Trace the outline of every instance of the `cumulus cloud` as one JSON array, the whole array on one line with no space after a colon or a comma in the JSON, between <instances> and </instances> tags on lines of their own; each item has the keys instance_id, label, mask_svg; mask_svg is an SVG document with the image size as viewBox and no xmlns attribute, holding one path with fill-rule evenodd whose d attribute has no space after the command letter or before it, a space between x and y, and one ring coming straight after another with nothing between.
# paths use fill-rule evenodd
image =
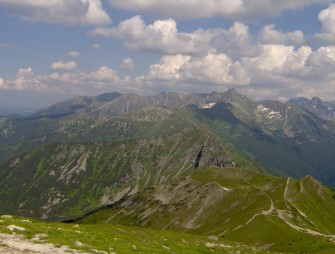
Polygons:
<instances>
[{"instance_id":1,"label":"cumulus cloud","mask_svg":"<svg viewBox=\"0 0 335 254\"><path fill-rule=\"evenodd\" d=\"M166 56L162 57L159 64L151 65L148 75L149 79L153 81L156 80L164 80L169 82L188 83L200 83L209 85L212 84L218 85L233 84L245 84L249 81L240 67L239 63L233 63L231 59L225 54L220 54L210 53L203 57L193 57L185 55Z\"/></svg>"},{"instance_id":2,"label":"cumulus cloud","mask_svg":"<svg viewBox=\"0 0 335 254\"><path fill-rule=\"evenodd\" d=\"M136 12L144 12L159 16L170 17L178 19L210 18L216 16L221 16L236 20L255 19L262 17L276 16L287 10L293 10L314 4L331 3L333 0L299 0L297 1L285 0L280 1L274 0L209 0L205 1L201 0L140 0L142 1L134 0L108 0L112 6Z\"/></svg>"},{"instance_id":3,"label":"cumulus cloud","mask_svg":"<svg viewBox=\"0 0 335 254\"><path fill-rule=\"evenodd\" d=\"M209 52L203 55L192 55L180 54L163 56L158 63L150 65L149 70L145 75L132 78L106 66L90 72L77 71L65 72L56 72L49 75L36 75L31 68L20 69L14 81L6 80L0 76L0 89L25 90L33 90L74 94L73 95L115 91L124 92L151 93L165 91L204 92L213 90L222 91L232 87L237 87L242 92L254 98L261 99L269 98L286 99L296 96L318 96L331 100L335 99L334 85L335 81L335 46L321 47L315 50L307 46L295 47L282 44L266 44L260 45L257 55L241 57L238 61L226 54L215 52Z\"/></svg>"},{"instance_id":4,"label":"cumulus cloud","mask_svg":"<svg viewBox=\"0 0 335 254\"><path fill-rule=\"evenodd\" d=\"M220 44L215 47L217 48L221 48L221 50L231 56L252 56L258 54L258 46L255 42L255 38L249 32L249 27L239 22L235 22L232 27L227 30L222 30L222 37L216 37Z\"/></svg>"},{"instance_id":5,"label":"cumulus cloud","mask_svg":"<svg viewBox=\"0 0 335 254\"><path fill-rule=\"evenodd\" d=\"M130 78L127 76L121 76L113 69L106 66L103 66L97 70L89 72L76 71L72 72L55 72L49 75L41 75L35 74L31 68L23 68L18 71L14 80L6 80L0 76L0 90L35 91L49 93L66 94L75 96L85 94L94 94L115 91L127 93L134 92L139 93L143 90L142 86L143 82L143 77Z\"/></svg>"},{"instance_id":6,"label":"cumulus cloud","mask_svg":"<svg viewBox=\"0 0 335 254\"><path fill-rule=\"evenodd\" d=\"M52 63L50 68L53 70L58 71L67 71L75 69L77 67L77 63L73 61L66 62L60 61L58 62L56 62Z\"/></svg>"},{"instance_id":7,"label":"cumulus cloud","mask_svg":"<svg viewBox=\"0 0 335 254\"><path fill-rule=\"evenodd\" d=\"M23 20L31 22L40 22L70 25L105 25L111 23L111 20L107 13L103 9L101 0L79 0L75 1L71 0L38 0L40 1L32 0L0 0L0 6L21 17Z\"/></svg>"},{"instance_id":8,"label":"cumulus cloud","mask_svg":"<svg viewBox=\"0 0 335 254\"><path fill-rule=\"evenodd\" d=\"M126 48L137 50L142 50L159 53L175 54L182 53L192 54L200 51L201 52L209 50L211 42L220 32L215 30L206 30L200 29L190 33L179 32L177 28L177 23L173 19L159 20L155 21L153 24L147 25L141 17L142 16L135 16L120 23L118 27L109 28L103 27L99 27L88 33L93 36L114 37L122 39Z\"/></svg>"},{"instance_id":9,"label":"cumulus cloud","mask_svg":"<svg viewBox=\"0 0 335 254\"><path fill-rule=\"evenodd\" d=\"M105 27L98 27L88 33L92 36L114 37L122 39L125 47L134 50L173 55L179 54L196 55L202 55L216 51L224 52L231 56L251 56L257 54L258 50L258 46L255 42L255 38L249 32L249 27L239 22L235 22L231 27L226 30L221 28L211 29L200 29L190 32L179 32L177 28L177 23L174 19L157 20L151 24L146 24L140 16L135 16L122 22L116 27L109 28Z\"/></svg>"},{"instance_id":10,"label":"cumulus cloud","mask_svg":"<svg viewBox=\"0 0 335 254\"><path fill-rule=\"evenodd\" d=\"M128 58L123 59L122 63L121 61L120 67L121 69L126 71L130 71L134 70L134 68L135 66L133 61L132 58L128 57Z\"/></svg>"},{"instance_id":11,"label":"cumulus cloud","mask_svg":"<svg viewBox=\"0 0 335 254\"><path fill-rule=\"evenodd\" d=\"M29 68L21 68L17 73L14 80L7 80L3 79L0 75L0 89L7 90L12 90L23 91L27 90L34 91L48 91L49 87L44 84L40 79L40 77L33 72L32 68L28 67Z\"/></svg>"},{"instance_id":12,"label":"cumulus cloud","mask_svg":"<svg viewBox=\"0 0 335 254\"><path fill-rule=\"evenodd\" d=\"M274 44L299 45L304 44L305 40L303 32L299 30L293 31L294 32L283 33L275 29L275 25L273 23L262 28L259 34L259 39L261 43L270 44Z\"/></svg>"},{"instance_id":13,"label":"cumulus cloud","mask_svg":"<svg viewBox=\"0 0 335 254\"><path fill-rule=\"evenodd\" d=\"M270 98L285 99L299 95L310 96L313 90L315 92L313 96L317 95L325 98L334 99L335 94L332 88L335 81L335 75L333 71L335 67L335 47L331 46L327 47L322 47L314 51L310 47L304 46L297 48L280 44L268 44L264 45L260 45L259 54L255 56L244 57L237 61L234 61L225 54L209 53L205 56L199 57L193 57L185 55L163 56L159 64L150 65L150 71L146 77L152 84L159 84L165 88L180 89L184 86L186 91L202 90L196 87L203 86L203 91L214 90L224 90L230 87L239 87L244 93L258 99Z\"/></svg>"},{"instance_id":14,"label":"cumulus cloud","mask_svg":"<svg viewBox=\"0 0 335 254\"><path fill-rule=\"evenodd\" d=\"M335 25L334 27L335 21L335 4L331 4L327 9L321 11L318 16L319 19L322 23L322 28L323 32L315 35L315 37L322 40L327 41L334 42L335 40Z\"/></svg>"},{"instance_id":15,"label":"cumulus cloud","mask_svg":"<svg viewBox=\"0 0 335 254\"><path fill-rule=\"evenodd\" d=\"M71 57L79 57L82 55L78 52L76 51L72 51L68 53L68 56Z\"/></svg>"},{"instance_id":16,"label":"cumulus cloud","mask_svg":"<svg viewBox=\"0 0 335 254\"><path fill-rule=\"evenodd\" d=\"M157 20L151 24L146 24L140 16L135 16L122 22L116 27L109 28L107 27L98 27L88 33L92 36L114 37L122 39L125 47L134 50L173 55L179 54L196 55L203 55L209 52L219 52L224 53L233 58L244 57L250 57L259 54L259 44L275 44L300 45L305 42L304 34L298 30L287 33L283 33L275 29L274 25L265 26L259 33L259 35L254 35L250 34L248 26L240 22L235 22L232 26L227 29L220 28L212 29L200 29L190 32L179 32L177 28L177 23L174 19Z\"/></svg>"}]
</instances>

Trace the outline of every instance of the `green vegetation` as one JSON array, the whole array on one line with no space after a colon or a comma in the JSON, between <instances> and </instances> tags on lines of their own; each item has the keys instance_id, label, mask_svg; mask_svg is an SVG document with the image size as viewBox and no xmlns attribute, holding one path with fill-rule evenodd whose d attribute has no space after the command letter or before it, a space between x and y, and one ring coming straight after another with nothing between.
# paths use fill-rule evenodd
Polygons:
<instances>
[{"instance_id":1,"label":"green vegetation","mask_svg":"<svg viewBox=\"0 0 335 254\"><path fill-rule=\"evenodd\" d=\"M335 233L334 221L335 202L331 201L334 192L323 186L316 179L308 178L299 180L274 177L241 168L220 168L204 167L187 177L149 189L126 199L114 205L87 216L77 221L77 223L90 223L94 224L117 223L137 226L188 232L200 235L215 235L220 239L224 239L275 251L294 252L302 252L308 249L308 252L330 251L335 249L334 237ZM305 186L303 191L297 189L297 183ZM292 195L296 195L296 201Z\"/></svg>"},{"instance_id":2,"label":"green vegetation","mask_svg":"<svg viewBox=\"0 0 335 254\"><path fill-rule=\"evenodd\" d=\"M43 241L87 252L131 253L135 252L150 253L237 253L269 252L314 253L335 253L335 191L323 185L309 174L333 187L335 180L334 168L335 126L332 121L327 121L298 107L280 102L254 102L231 90L223 94L199 95L166 94L150 97L141 97L134 95L107 94L100 97L82 97L55 105L29 119L16 120L0 118L0 198L1 202L0 213L41 219L47 222L17 217L12 218L6 217L0 218L0 232L10 234L7 226L13 224L24 227L26 231L14 231L23 235L30 241ZM53 221L73 221L78 224L54 222ZM43 234L43 239L38 240L36 236Z\"/></svg>"},{"instance_id":3,"label":"green vegetation","mask_svg":"<svg viewBox=\"0 0 335 254\"><path fill-rule=\"evenodd\" d=\"M78 250L87 253L116 253L120 254L139 253L208 253L217 253L237 252L244 253L269 253L258 249L224 240L209 237L170 231L162 231L136 227L131 227L119 225L102 224L96 225L85 225L58 223L60 222L48 223L42 222L31 219L28 220L24 218L16 217L12 218L0 218L0 232L7 234L13 233L7 229L7 225L14 225L25 228L25 231L15 231L16 234L23 235L27 240L27 242L43 244L50 243L57 247L66 246L73 250ZM6 241L0 248L1 253L1 247L6 246Z\"/></svg>"}]
</instances>

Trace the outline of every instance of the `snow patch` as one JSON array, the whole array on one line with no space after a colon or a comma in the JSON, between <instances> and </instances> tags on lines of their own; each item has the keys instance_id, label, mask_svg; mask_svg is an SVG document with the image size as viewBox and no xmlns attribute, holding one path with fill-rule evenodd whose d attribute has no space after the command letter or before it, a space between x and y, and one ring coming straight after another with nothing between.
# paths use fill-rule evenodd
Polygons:
<instances>
[{"instance_id":1,"label":"snow patch","mask_svg":"<svg viewBox=\"0 0 335 254\"><path fill-rule=\"evenodd\" d=\"M208 103L206 104L205 104L199 108L205 109L208 109L213 107L217 104L215 103Z\"/></svg>"},{"instance_id":2,"label":"snow patch","mask_svg":"<svg viewBox=\"0 0 335 254\"><path fill-rule=\"evenodd\" d=\"M265 116L270 119L278 119L282 118L282 114L281 116L280 112L274 111L269 108L265 107L264 105L260 104L257 108L257 112L260 113L264 113L268 114Z\"/></svg>"},{"instance_id":3,"label":"snow patch","mask_svg":"<svg viewBox=\"0 0 335 254\"><path fill-rule=\"evenodd\" d=\"M266 111L270 110L270 108L266 108L265 106L261 104L261 105L258 106L257 109L258 112L268 112Z\"/></svg>"}]
</instances>

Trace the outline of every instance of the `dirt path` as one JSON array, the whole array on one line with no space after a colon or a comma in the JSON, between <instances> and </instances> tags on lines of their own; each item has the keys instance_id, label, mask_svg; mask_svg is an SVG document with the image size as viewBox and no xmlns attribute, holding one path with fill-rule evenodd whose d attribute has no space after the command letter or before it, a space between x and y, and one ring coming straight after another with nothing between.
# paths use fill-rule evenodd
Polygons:
<instances>
[{"instance_id":1,"label":"dirt path","mask_svg":"<svg viewBox=\"0 0 335 254\"><path fill-rule=\"evenodd\" d=\"M233 229L233 231L238 229L254 220L257 216L264 215L269 215L273 213L275 210L278 214L273 214L282 220L290 227L298 231L316 236L326 237L328 239L335 243L335 235L329 235L318 232L308 228L304 228L296 225L287 220L288 214L286 210L279 210L274 207L274 204L272 198L260 188L254 185L247 180L243 178L242 178L246 183L258 190L263 194L270 200L271 204L269 209L256 214L244 224L237 227ZM307 220L307 218L306 214L299 210L291 201L288 197L288 192L290 180L290 178L288 178L286 184L286 185L283 196L288 209L289 209L289 207L288 203L292 206L297 210L299 214ZM311 220L310 223L314 224Z\"/></svg>"},{"instance_id":2,"label":"dirt path","mask_svg":"<svg viewBox=\"0 0 335 254\"><path fill-rule=\"evenodd\" d=\"M244 181L249 185L261 192L264 195L270 200L270 206L268 210L264 210L259 213L253 215L247 222L242 225L240 225L233 229L233 231L234 231L248 224L254 220L257 217L261 215L270 215L275 209L273 201L270 196L266 193L260 188L254 185L247 180L243 178L240 178Z\"/></svg>"},{"instance_id":3,"label":"dirt path","mask_svg":"<svg viewBox=\"0 0 335 254\"><path fill-rule=\"evenodd\" d=\"M320 236L325 237L329 239L333 242L335 243L335 235L329 235L318 232L308 228L304 228L296 225L292 223L287 220L288 214L286 210L277 210L278 217L284 221L287 225L296 230L316 236ZM287 204L289 204L296 209L299 214L305 219L312 224L316 224L313 221L309 220L306 214L299 209L297 207L291 200L288 196L288 194L289 184L291 179L290 176L287 180L286 185L283 196L284 198L285 203L288 209L291 207ZM302 187L302 181L301 183L301 189ZM301 191L299 190L298 194Z\"/></svg>"}]
</instances>

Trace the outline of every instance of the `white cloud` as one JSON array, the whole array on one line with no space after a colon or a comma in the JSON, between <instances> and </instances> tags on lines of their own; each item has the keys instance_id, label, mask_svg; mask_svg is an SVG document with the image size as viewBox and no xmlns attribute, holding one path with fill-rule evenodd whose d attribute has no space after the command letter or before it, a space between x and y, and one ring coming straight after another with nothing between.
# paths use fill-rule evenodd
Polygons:
<instances>
[{"instance_id":1,"label":"white cloud","mask_svg":"<svg viewBox=\"0 0 335 254\"><path fill-rule=\"evenodd\" d=\"M203 55L211 51L218 51L227 53L230 56L251 56L257 54L259 46L255 43L254 38L249 32L249 27L236 21L228 30L219 28L215 29L200 29L187 33L178 31L176 21L172 19L161 20L157 20L148 26L140 16L135 16L122 22L116 27L111 28L101 27L92 30L89 34L93 36L113 37L120 38L126 48L141 51L174 55L176 54L199 55Z\"/></svg>"},{"instance_id":2,"label":"white cloud","mask_svg":"<svg viewBox=\"0 0 335 254\"><path fill-rule=\"evenodd\" d=\"M333 90L333 86L335 82L335 47L322 47L315 51L309 47L303 46L297 49L293 46L288 46L281 44L268 44L259 46L259 54L255 56L241 58L239 61L234 61L225 54L209 53L205 56L201 57L193 57L185 55L163 56L159 64L151 65L146 80L150 82L152 88L155 84L167 90L172 90L197 91L202 90L198 87L203 87L203 91L218 90L224 90L229 87L239 87L244 93L258 99L270 98L287 99L299 95L310 96L313 90L315 92L313 96L317 95L326 98L335 100L335 94Z\"/></svg>"},{"instance_id":3,"label":"white cloud","mask_svg":"<svg viewBox=\"0 0 335 254\"><path fill-rule=\"evenodd\" d=\"M335 25L334 27L335 21L335 4L331 4L327 9L321 11L318 16L319 19L322 23L322 28L323 32L315 35L315 37L322 40L327 41L334 42L335 40Z\"/></svg>"},{"instance_id":4,"label":"white cloud","mask_svg":"<svg viewBox=\"0 0 335 254\"><path fill-rule=\"evenodd\" d=\"M6 81L7 80L4 80L0 75L0 89L5 89L3 90L8 89L8 85Z\"/></svg>"},{"instance_id":5,"label":"white cloud","mask_svg":"<svg viewBox=\"0 0 335 254\"><path fill-rule=\"evenodd\" d=\"M100 93L113 91L143 93L154 93L164 91L207 92L212 90L221 91L231 87L237 87L244 93L254 98L261 99L269 98L286 99L296 96L318 96L331 100L335 99L334 85L335 81L335 46L321 47L316 50L306 46L297 47L280 44L260 45L257 55L243 57L239 60L234 60L226 54L214 52L209 52L203 55L192 55L180 54L163 56L158 63L150 65L147 75L132 78L128 76L120 74L115 70L106 66L90 72L77 71L67 72L56 72L49 75L36 75L31 68L20 69L15 79L11 81L0 77L0 89L13 90L28 90L63 93L76 95L83 94Z\"/></svg>"},{"instance_id":6,"label":"white cloud","mask_svg":"<svg viewBox=\"0 0 335 254\"><path fill-rule=\"evenodd\" d=\"M100 49L100 44L96 43L92 45L92 48L96 49Z\"/></svg>"},{"instance_id":7,"label":"white cloud","mask_svg":"<svg viewBox=\"0 0 335 254\"><path fill-rule=\"evenodd\" d=\"M219 40L221 44L220 46L222 51L233 57L240 56L252 56L258 54L258 46L256 42L255 44L254 38L249 32L249 27L239 22L235 22L232 27L227 30L223 30L222 33L223 35Z\"/></svg>"},{"instance_id":8,"label":"white cloud","mask_svg":"<svg viewBox=\"0 0 335 254\"><path fill-rule=\"evenodd\" d=\"M79 71L68 73L69 72L61 73L53 73L50 75L41 77L44 83L48 84L51 89L57 89L63 93L74 94L94 94L115 91L121 92L128 93L132 92L139 93L143 92L141 77L139 77L132 79L127 76L120 76L117 71L113 69L106 66L103 66L97 70L90 72L85 72Z\"/></svg>"},{"instance_id":9,"label":"white cloud","mask_svg":"<svg viewBox=\"0 0 335 254\"><path fill-rule=\"evenodd\" d=\"M78 52L76 51L72 51L68 53L68 56L71 57L79 57L82 55Z\"/></svg>"},{"instance_id":10,"label":"white cloud","mask_svg":"<svg viewBox=\"0 0 335 254\"><path fill-rule=\"evenodd\" d=\"M20 16L23 20L33 22L40 22L60 24L71 25L105 25L111 23L111 20L107 13L103 9L101 0L46 0L0 0L0 7L5 8L11 12Z\"/></svg>"},{"instance_id":11,"label":"white cloud","mask_svg":"<svg viewBox=\"0 0 335 254\"><path fill-rule=\"evenodd\" d=\"M132 58L128 57L128 58L123 59L122 63L121 61L120 67L121 69L126 71L130 71L134 70L134 68L135 66L133 61Z\"/></svg>"},{"instance_id":12,"label":"white cloud","mask_svg":"<svg viewBox=\"0 0 335 254\"><path fill-rule=\"evenodd\" d=\"M164 80L168 82L187 83L196 83L206 85L217 85L246 84L248 80L239 63L233 63L231 59L225 54L220 54L210 53L203 57L193 57L185 55L166 56L162 57L159 64L151 65L149 70L148 77L151 81L160 80L160 81Z\"/></svg>"},{"instance_id":13,"label":"white cloud","mask_svg":"<svg viewBox=\"0 0 335 254\"><path fill-rule=\"evenodd\" d=\"M256 19L263 17L276 16L287 10L293 10L314 4L330 3L334 0L298 0L294 1L290 0L228 0L165 0L140 0L108 0L112 6L136 12L144 12L152 14L155 16L171 17L177 19L185 19L208 18L216 16L221 16L235 20Z\"/></svg>"},{"instance_id":14,"label":"white cloud","mask_svg":"<svg viewBox=\"0 0 335 254\"><path fill-rule=\"evenodd\" d=\"M60 61L58 62L52 63L50 68L53 70L59 71L57 70L63 71L67 71L75 69L77 67L77 63L73 61L66 62Z\"/></svg>"},{"instance_id":15,"label":"white cloud","mask_svg":"<svg viewBox=\"0 0 335 254\"><path fill-rule=\"evenodd\" d=\"M283 33L275 29L275 24L270 24L272 25L267 25L261 29L260 33L259 34L259 39L261 43L270 44L283 44L290 45L295 44L299 45L304 44L305 40L303 32L299 30L293 31L294 32Z\"/></svg>"},{"instance_id":16,"label":"white cloud","mask_svg":"<svg viewBox=\"0 0 335 254\"><path fill-rule=\"evenodd\" d=\"M87 94L94 94L115 91L127 93L133 92L138 93L142 92L143 77L137 77L132 79L127 76L121 76L114 70L108 67L104 66L97 70L90 72L75 71L73 72L55 72L49 75L36 75L31 68L20 69L17 74L14 80L6 80L0 77L0 90L32 91L36 91L48 93L53 93L73 95L73 96Z\"/></svg>"},{"instance_id":17,"label":"white cloud","mask_svg":"<svg viewBox=\"0 0 335 254\"><path fill-rule=\"evenodd\" d=\"M4 80L1 76L0 79L0 89L7 90L12 90L23 91L27 90L34 91L48 91L49 89L40 79L33 71L32 68L28 67L29 68L23 68L18 71L14 80Z\"/></svg>"},{"instance_id":18,"label":"white cloud","mask_svg":"<svg viewBox=\"0 0 335 254\"><path fill-rule=\"evenodd\" d=\"M190 61L191 57L190 56L178 54L179 55L171 56L165 56L161 58L160 63L156 64L150 66L150 69L148 74L148 78L151 80L159 80L172 81L176 81L180 79L180 71L184 65Z\"/></svg>"},{"instance_id":19,"label":"white cloud","mask_svg":"<svg viewBox=\"0 0 335 254\"><path fill-rule=\"evenodd\" d=\"M282 33L275 29L274 25L265 26L260 32L257 37L249 33L249 27L242 23L236 22L227 30L220 28L203 30L205 29L200 29L187 33L178 31L176 21L172 19L159 20L147 25L140 16L135 16L122 22L116 27L109 28L105 27L98 27L88 33L92 36L114 37L122 39L125 47L134 50L173 55L179 54L196 55L203 55L209 52L219 52L224 53L233 58L246 57L250 57L259 54L259 47L260 43L275 44L301 45L306 41L302 32L298 30L287 33Z\"/></svg>"},{"instance_id":20,"label":"white cloud","mask_svg":"<svg viewBox=\"0 0 335 254\"><path fill-rule=\"evenodd\" d=\"M103 27L97 28L90 32L89 34L93 36L114 37L122 39L126 48L137 50L142 50L151 52L173 54L183 53L192 54L209 50L211 42L218 35L220 30L206 30L200 29L190 33L178 32L177 23L172 19L158 20L148 26L140 16L135 16L120 23L118 27L110 28Z\"/></svg>"}]
</instances>

